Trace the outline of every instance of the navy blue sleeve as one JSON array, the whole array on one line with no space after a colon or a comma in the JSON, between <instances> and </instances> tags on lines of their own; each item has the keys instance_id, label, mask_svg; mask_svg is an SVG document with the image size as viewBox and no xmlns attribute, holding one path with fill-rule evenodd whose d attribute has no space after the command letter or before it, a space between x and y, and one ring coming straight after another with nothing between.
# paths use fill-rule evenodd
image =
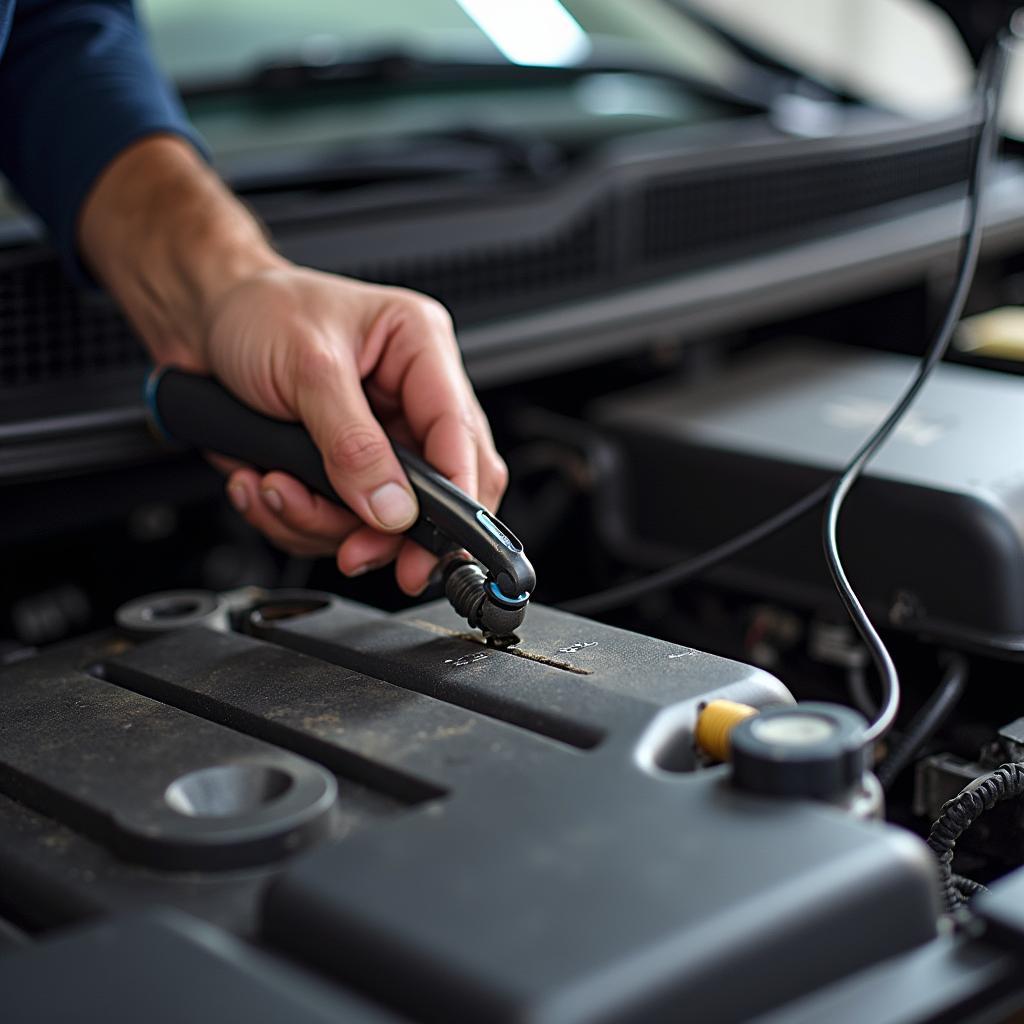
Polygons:
<instances>
[{"instance_id":1,"label":"navy blue sleeve","mask_svg":"<svg viewBox=\"0 0 1024 1024\"><path fill-rule=\"evenodd\" d=\"M0 63L0 169L23 199L39 214L72 271L81 274L76 254L76 223L82 202L105 166L129 144L152 133L174 133L191 140L202 152L202 146L188 122L175 93L157 69L130 0L17 0L11 32Z\"/></svg>"}]
</instances>

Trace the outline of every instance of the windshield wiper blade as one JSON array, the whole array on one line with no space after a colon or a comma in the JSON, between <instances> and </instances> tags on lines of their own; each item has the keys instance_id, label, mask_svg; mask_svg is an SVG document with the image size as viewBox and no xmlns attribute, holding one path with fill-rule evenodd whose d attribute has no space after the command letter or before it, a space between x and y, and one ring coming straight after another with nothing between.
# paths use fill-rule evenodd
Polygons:
<instances>
[{"instance_id":1,"label":"windshield wiper blade","mask_svg":"<svg viewBox=\"0 0 1024 1024\"><path fill-rule=\"evenodd\" d=\"M760 89L731 88L707 81L661 64L630 60L619 61L594 58L569 65L554 66L517 64L503 60L437 60L399 49L353 58L324 62L294 58L266 61L247 74L218 80L185 82L178 84L182 95L189 99L228 95L268 96L283 95L321 86L360 85L458 85L474 82L522 84L570 83L586 76L601 74L631 74L664 80L703 98L746 108L753 112L764 112L774 98Z\"/></svg>"},{"instance_id":2,"label":"windshield wiper blade","mask_svg":"<svg viewBox=\"0 0 1024 1024\"><path fill-rule=\"evenodd\" d=\"M262 155L255 169L230 174L233 189L247 195L300 191L324 191L436 179L478 181L495 181L513 178L548 179L566 167L566 153L556 144L534 134L467 127L467 128L357 141L325 154L308 157L291 153L278 157Z\"/></svg>"}]
</instances>

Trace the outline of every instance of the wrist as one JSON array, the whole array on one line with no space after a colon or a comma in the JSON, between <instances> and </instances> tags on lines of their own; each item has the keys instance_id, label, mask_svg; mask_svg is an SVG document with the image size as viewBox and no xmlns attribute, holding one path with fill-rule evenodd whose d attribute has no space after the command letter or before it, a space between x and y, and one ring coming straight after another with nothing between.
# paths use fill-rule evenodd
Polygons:
<instances>
[{"instance_id":1,"label":"wrist","mask_svg":"<svg viewBox=\"0 0 1024 1024\"><path fill-rule=\"evenodd\" d=\"M205 369L207 326L213 309L227 292L249 278L287 264L271 247L260 225L186 142L173 136L154 136L127 148L107 167L85 201L79 223L79 239L83 257L96 276L114 296L158 362L174 361Z\"/></svg>"}]
</instances>

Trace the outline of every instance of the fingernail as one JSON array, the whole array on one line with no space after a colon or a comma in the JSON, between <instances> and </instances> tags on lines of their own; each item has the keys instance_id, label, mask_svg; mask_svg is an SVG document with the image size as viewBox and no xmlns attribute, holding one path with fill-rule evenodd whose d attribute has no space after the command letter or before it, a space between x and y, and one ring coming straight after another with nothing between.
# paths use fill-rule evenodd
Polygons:
<instances>
[{"instance_id":1,"label":"fingernail","mask_svg":"<svg viewBox=\"0 0 1024 1024\"><path fill-rule=\"evenodd\" d=\"M283 501L281 495L275 489L265 489L260 492L267 505L276 513L280 514L283 510Z\"/></svg>"},{"instance_id":2,"label":"fingernail","mask_svg":"<svg viewBox=\"0 0 1024 1024\"><path fill-rule=\"evenodd\" d=\"M370 495L369 500L371 511L382 526L389 529L399 529L410 525L416 515L417 509L414 499L404 487L394 482L390 482L381 486Z\"/></svg>"},{"instance_id":3,"label":"fingernail","mask_svg":"<svg viewBox=\"0 0 1024 1024\"><path fill-rule=\"evenodd\" d=\"M362 576L372 571L382 568L385 563L379 562L371 562L360 566L346 574L351 578Z\"/></svg>"},{"instance_id":4,"label":"fingernail","mask_svg":"<svg viewBox=\"0 0 1024 1024\"><path fill-rule=\"evenodd\" d=\"M249 502L247 491L243 486L239 484L228 486L228 491L229 497L234 507L239 513L243 513L247 510Z\"/></svg>"}]
</instances>

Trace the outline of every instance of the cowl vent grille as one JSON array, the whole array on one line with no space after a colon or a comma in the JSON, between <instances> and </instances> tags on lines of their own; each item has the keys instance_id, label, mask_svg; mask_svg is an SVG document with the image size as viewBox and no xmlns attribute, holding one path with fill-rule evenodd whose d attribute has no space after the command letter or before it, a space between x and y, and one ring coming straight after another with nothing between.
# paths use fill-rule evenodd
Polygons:
<instances>
[{"instance_id":1,"label":"cowl vent grille","mask_svg":"<svg viewBox=\"0 0 1024 1024\"><path fill-rule=\"evenodd\" d=\"M868 211L964 182L972 143L969 128L963 127L881 148L869 140L858 150L810 151L780 159L733 163L713 171L697 169L684 153L675 158L676 170L667 174L663 156L645 177L638 162L631 163L628 183L609 167L590 180L590 198L565 217L551 216L552 196L542 196L536 209L520 196L515 208L531 231L525 240L510 240L499 214L508 214L508 198L496 192L491 202L455 205L450 216L428 208L429 227L415 221L418 214L388 210L374 217L368 240L380 239L361 253L319 260L319 268L424 291L446 303L461 326L623 288L696 266L709 266L740 253L748 255L803 238L818 237L826 225L879 215ZM101 376L145 363L143 351L113 307L100 296L80 292L66 282L53 258L37 247L0 252L0 389ZM412 229L438 237L438 255L404 255L393 239ZM349 222L340 213L333 221L338 237L337 251L343 254ZM276 228L289 243L302 244L302 226L295 224ZM454 250L469 217L474 220L476 242ZM480 230L494 216L493 239Z\"/></svg>"},{"instance_id":2,"label":"cowl vent grille","mask_svg":"<svg viewBox=\"0 0 1024 1024\"><path fill-rule=\"evenodd\" d=\"M788 166L768 169L756 165L743 167L732 173L681 180L675 175L649 185L645 191L643 211L645 261L658 262L673 258L693 259L708 247L725 246L759 236L769 236L925 193L965 180L969 169L969 147L963 139L899 154L817 162L803 167Z\"/></svg>"},{"instance_id":3,"label":"cowl vent grille","mask_svg":"<svg viewBox=\"0 0 1024 1024\"><path fill-rule=\"evenodd\" d=\"M12 388L54 381L74 380L146 363L145 354L124 321L105 298L76 289L69 284L55 260L36 258L22 264L0 268L0 387Z\"/></svg>"}]
</instances>

